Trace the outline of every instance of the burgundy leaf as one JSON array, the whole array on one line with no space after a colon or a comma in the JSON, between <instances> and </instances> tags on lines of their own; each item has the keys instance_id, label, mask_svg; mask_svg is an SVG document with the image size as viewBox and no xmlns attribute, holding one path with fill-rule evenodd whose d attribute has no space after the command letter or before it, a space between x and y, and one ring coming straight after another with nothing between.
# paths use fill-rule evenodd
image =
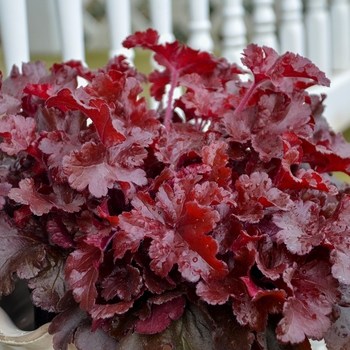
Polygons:
<instances>
[{"instance_id":1,"label":"burgundy leaf","mask_svg":"<svg viewBox=\"0 0 350 350\"><path fill-rule=\"evenodd\" d=\"M57 215L52 221L48 221L47 224L46 228L48 232L50 235L50 239L51 243L55 244L63 248L73 248L75 245L75 241L74 243L72 235L69 231L64 223L64 219L60 214L58 218Z\"/></svg>"},{"instance_id":2,"label":"burgundy leaf","mask_svg":"<svg viewBox=\"0 0 350 350\"><path fill-rule=\"evenodd\" d=\"M231 174L231 170L228 166L228 162L229 158L227 154L227 150L228 146L226 142L222 141L215 141L206 146L202 147L202 159L203 163L208 165L212 167L212 172L209 180L215 181L219 186L224 186L228 183Z\"/></svg>"},{"instance_id":3,"label":"burgundy leaf","mask_svg":"<svg viewBox=\"0 0 350 350\"><path fill-rule=\"evenodd\" d=\"M45 100L49 98L54 92L54 87L52 84L46 83L42 83L44 84L27 84L23 91L23 92L27 94L36 96Z\"/></svg>"},{"instance_id":4,"label":"burgundy leaf","mask_svg":"<svg viewBox=\"0 0 350 350\"><path fill-rule=\"evenodd\" d=\"M334 185L330 184L321 174L311 169L306 170L302 168L297 171L293 174L291 170L292 166L298 165L302 162L303 156L303 150L301 146L301 142L295 134L291 133L285 133L283 136L284 155L281 166L275 180L279 188L284 189L284 188L303 189L312 188L328 192L332 194L336 194L337 190Z\"/></svg>"},{"instance_id":5,"label":"burgundy leaf","mask_svg":"<svg viewBox=\"0 0 350 350\"><path fill-rule=\"evenodd\" d=\"M52 259L51 263L52 265L50 270L44 270L40 272L37 276L33 278L28 281L28 286L32 291L31 295L31 299L34 305L50 312L57 312L57 305L60 300L65 294L69 289L65 279L64 270L65 260L61 258L55 261Z\"/></svg>"},{"instance_id":6,"label":"burgundy leaf","mask_svg":"<svg viewBox=\"0 0 350 350\"><path fill-rule=\"evenodd\" d=\"M15 115L7 116L9 115L0 118L0 136L3 137L3 141L0 145L1 150L5 152L10 155L13 155L23 151L27 150L30 145L37 139L36 132L36 125L35 121L31 118L25 118L20 115Z\"/></svg>"},{"instance_id":7,"label":"burgundy leaf","mask_svg":"<svg viewBox=\"0 0 350 350\"><path fill-rule=\"evenodd\" d=\"M5 203L5 197L9 195L8 194L12 186L12 185L6 182L2 183L0 181L0 210L2 210Z\"/></svg>"},{"instance_id":8,"label":"burgundy leaf","mask_svg":"<svg viewBox=\"0 0 350 350\"><path fill-rule=\"evenodd\" d=\"M204 206L208 206L218 204L225 204L223 203L234 205L235 203L233 196L230 192L226 190L221 187L219 187L217 183L213 181L207 181L200 184L196 184L192 190L189 197L194 201L196 201L199 205Z\"/></svg>"},{"instance_id":9,"label":"burgundy leaf","mask_svg":"<svg viewBox=\"0 0 350 350\"><path fill-rule=\"evenodd\" d=\"M195 252L209 265L211 270L208 277L219 276L223 276L227 274L227 269L225 263L215 258L215 256L218 252L218 246L216 241L211 237L204 234L209 232L214 228L215 224L219 219L217 212L197 205L197 204L189 201L186 205L186 215L181 219L178 231L183 239L189 246L191 250ZM179 268L185 275L188 268L186 264L179 262ZM192 260L195 266L198 261L198 258L194 254ZM190 258L191 254L187 257Z\"/></svg>"},{"instance_id":10,"label":"burgundy leaf","mask_svg":"<svg viewBox=\"0 0 350 350\"><path fill-rule=\"evenodd\" d=\"M97 197L105 196L107 194L108 188L112 188L115 182L133 183L137 185L145 185L146 183L145 173L141 168L129 169L121 167L110 159L110 155L107 151L103 144L96 144L92 142L87 142L82 147L80 151L74 151L63 159L63 171L68 176L68 180L71 186L79 191L83 191L88 186L90 193Z\"/></svg>"},{"instance_id":11,"label":"burgundy leaf","mask_svg":"<svg viewBox=\"0 0 350 350\"><path fill-rule=\"evenodd\" d=\"M151 28L144 32L137 32L133 35L129 36L122 44L127 48L139 47L151 50L155 53L154 58L159 64L165 67L163 72L155 71L149 75L149 80L152 84L150 91L152 96L159 102L165 93L165 88L168 83L171 87L169 93L165 118L165 123L166 131L170 131L171 107L174 89L179 83L179 78L184 75L198 72L203 73L212 71L217 66L218 62L216 58L208 53L197 51L180 44L177 41L163 45L158 44L158 33Z\"/></svg>"},{"instance_id":12,"label":"burgundy leaf","mask_svg":"<svg viewBox=\"0 0 350 350\"><path fill-rule=\"evenodd\" d=\"M21 229L15 226L12 220L2 211L0 215L0 295L7 295L11 293L14 287L13 273L16 273L21 279L28 279L37 276L41 269L47 267L45 244L41 242L39 237L36 237L34 233L25 232Z\"/></svg>"},{"instance_id":13,"label":"burgundy leaf","mask_svg":"<svg viewBox=\"0 0 350 350\"><path fill-rule=\"evenodd\" d=\"M197 284L196 293L207 303L211 305L223 304L231 298L240 299L247 293L246 288L242 280L242 276L247 276L250 272L250 270L254 264L255 256L255 249L248 249L246 246L240 249L240 251L236 253L236 258L233 265L232 268L227 275L219 279L213 279L209 281L201 281Z\"/></svg>"},{"instance_id":14,"label":"burgundy leaf","mask_svg":"<svg viewBox=\"0 0 350 350\"><path fill-rule=\"evenodd\" d=\"M171 346L175 349L192 350L215 350L213 342L211 329L207 321L199 307L192 304L186 307L184 313L178 320L172 322L163 332L151 335L147 334L131 333L126 336L120 341L118 350L127 350L131 349L146 350L153 350L159 348L160 346L164 348Z\"/></svg>"},{"instance_id":15,"label":"burgundy leaf","mask_svg":"<svg viewBox=\"0 0 350 350\"><path fill-rule=\"evenodd\" d=\"M193 152L199 156L203 145L203 136L201 132L197 131L193 125L187 124L174 124L170 132L161 136L158 143L156 155L158 160L166 164L178 164L182 156L183 157L189 157L189 154Z\"/></svg>"},{"instance_id":16,"label":"burgundy leaf","mask_svg":"<svg viewBox=\"0 0 350 350\"><path fill-rule=\"evenodd\" d=\"M35 119L37 123L37 130L42 133L45 137L52 132L54 133L53 135L61 134L66 136L71 135L73 139L77 137L81 131L86 131L88 127L87 128L86 121L86 116L80 111L69 111L65 113L56 108L48 108L44 105L39 105L36 111L35 115Z\"/></svg>"},{"instance_id":17,"label":"burgundy leaf","mask_svg":"<svg viewBox=\"0 0 350 350\"><path fill-rule=\"evenodd\" d=\"M285 301L286 293L282 290L259 290L256 294L254 298L250 298L247 294L243 294L244 296L239 299L234 299L232 306L238 322L242 325L249 325L250 329L260 332L265 330L267 323L269 314L278 314L282 311L282 307Z\"/></svg>"},{"instance_id":18,"label":"burgundy leaf","mask_svg":"<svg viewBox=\"0 0 350 350\"><path fill-rule=\"evenodd\" d=\"M85 350L106 349L116 349L119 343L108 334L108 333L101 329L99 329L94 332L91 331L91 327L88 325L84 325L79 327L78 327L74 336L75 340L74 339L74 344L78 350Z\"/></svg>"},{"instance_id":19,"label":"burgundy leaf","mask_svg":"<svg viewBox=\"0 0 350 350\"><path fill-rule=\"evenodd\" d=\"M116 315L123 314L125 313L133 306L134 300L130 301L123 301L113 304L99 305L101 304L95 304L90 311L91 316L94 320L98 320L110 318Z\"/></svg>"},{"instance_id":20,"label":"burgundy leaf","mask_svg":"<svg viewBox=\"0 0 350 350\"><path fill-rule=\"evenodd\" d=\"M85 325L89 323L88 317L85 311L81 310L78 305L73 305L68 308L54 318L50 324L48 330L51 335L53 335L53 346L55 350L68 350L68 345L74 342L75 334L78 328Z\"/></svg>"},{"instance_id":21,"label":"burgundy leaf","mask_svg":"<svg viewBox=\"0 0 350 350\"><path fill-rule=\"evenodd\" d=\"M178 297L168 301L162 304L157 305L153 305L152 310L150 317L145 319L146 320L141 320L136 323L135 330L136 332L144 334L152 334L161 332L167 328L170 324L172 320L176 320L180 318L184 312L184 308L186 304L186 300L182 297Z\"/></svg>"},{"instance_id":22,"label":"burgundy leaf","mask_svg":"<svg viewBox=\"0 0 350 350\"><path fill-rule=\"evenodd\" d=\"M324 217L320 215L320 207L316 203L309 201L304 202L300 200L294 202L294 204L288 212L279 212L273 215L273 221L280 229L276 235L278 243L283 244L282 243L286 244L288 250L295 254L304 255L310 252L313 247L319 245L323 239L324 235L321 229L324 225L325 221Z\"/></svg>"},{"instance_id":23,"label":"burgundy leaf","mask_svg":"<svg viewBox=\"0 0 350 350\"><path fill-rule=\"evenodd\" d=\"M265 46L261 47L255 44L250 44L244 51L242 61L243 64L252 70L252 71L257 82L268 79L273 81L276 84L280 84L283 77L294 77L310 79L321 85L329 86L330 82L325 76L325 74L318 69L310 60L304 57L288 52L280 56L278 55L276 51L271 48Z\"/></svg>"},{"instance_id":24,"label":"burgundy leaf","mask_svg":"<svg viewBox=\"0 0 350 350\"><path fill-rule=\"evenodd\" d=\"M98 268L102 261L103 255L102 250L94 246L88 245L83 242L80 245L80 249L73 251L68 258L65 269L66 278L70 285L73 291L74 298L80 305L83 310L90 310L94 305L98 294L95 283L96 284L98 277Z\"/></svg>"},{"instance_id":25,"label":"burgundy leaf","mask_svg":"<svg viewBox=\"0 0 350 350\"><path fill-rule=\"evenodd\" d=\"M102 142L108 147L119 143L125 140L125 136L114 128L112 121L111 110L107 103L103 100L90 98L89 102L83 103L79 101L79 97L75 97L70 89L63 89L58 92L56 96L51 96L46 102L47 107L55 107L62 108L66 110L78 110L86 114L94 123Z\"/></svg>"},{"instance_id":26,"label":"burgundy leaf","mask_svg":"<svg viewBox=\"0 0 350 350\"><path fill-rule=\"evenodd\" d=\"M295 344L303 341L305 337L321 340L331 325L328 315L332 312L332 305L337 302L339 297L338 284L331 274L330 266L327 262L314 260L296 268L294 267L291 277L287 277L291 271L285 273L285 278L293 285L294 291L294 295L288 298L283 308L283 317L276 330L278 340L284 343L290 342Z\"/></svg>"},{"instance_id":27,"label":"burgundy leaf","mask_svg":"<svg viewBox=\"0 0 350 350\"><path fill-rule=\"evenodd\" d=\"M64 156L75 150L80 150L81 145L76 136L77 135L68 135L62 131L55 131L49 133L42 138L39 143L39 149L45 154L49 155L47 162L49 168L56 168L58 172L58 178L62 177L64 176L62 168L62 160Z\"/></svg>"},{"instance_id":28,"label":"burgundy leaf","mask_svg":"<svg viewBox=\"0 0 350 350\"><path fill-rule=\"evenodd\" d=\"M350 238L348 233L349 231L350 199L350 195L345 195L339 203L338 207L331 218L329 218L321 229L321 232L325 237L326 244L330 244L334 247L331 251L332 272L334 277L338 279L341 283L350 284L350 266L348 258L350 251Z\"/></svg>"},{"instance_id":29,"label":"burgundy leaf","mask_svg":"<svg viewBox=\"0 0 350 350\"><path fill-rule=\"evenodd\" d=\"M47 72L45 63L41 61L37 61L35 62L22 63L22 72L20 72L17 66L13 66L11 71L8 77L4 80L2 85L2 89L5 93L14 97L21 101L23 91L28 84L35 84L39 82L43 78L47 76Z\"/></svg>"},{"instance_id":30,"label":"burgundy leaf","mask_svg":"<svg viewBox=\"0 0 350 350\"><path fill-rule=\"evenodd\" d=\"M64 185L58 185L53 188L54 193L48 194L40 194L35 188L33 179L26 178L26 179L20 181L19 188L13 188L10 190L9 197L19 203L28 205L34 214L40 216L49 212L54 208L61 209L67 212L76 212L81 210L81 206L84 202L84 198L79 195L74 195L72 190L68 187Z\"/></svg>"},{"instance_id":31,"label":"burgundy leaf","mask_svg":"<svg viewBox=\"0 0 350 350\"><path fill-rule=\"evenodd\" d=\"M343 135L339 133L337 134L331 133L330 136L314 143L309 141L303 140L303 149L304 153L303 160L309 163L320 173L338 171L350 174L350 161L349 152L350 148L349 143L345 140Z\"/></svg>"},{"instance_id":32,"label":"burgundy leaf","mask_svg":"<svg viewBox=\"0 0 350 350\"><path fill-rule=\"evenodd\" d=\"M226 109L226 102L228 95L225 91L219 79L217 79L217 86L215 90L215 79L214 77L207 82L208 86L205 86L202 77L204 77L196 73L186 74L179 79L179 84L186 87L187 91L175 103L174 107L180 107L185 113L187 121L192 119L192 117L198 121L198 117L203 121L220 116Z\"/></svg>"},{"instance_id":33,"label":"burgundy leaf","mask_svg":"<svg viewBox=\"0 0 350 350\"><path fill-rule=\"evenodd\" d=\"M223 120L227 131L230 136L232 141L235 141L241 143L250 142L253 136L252 133L252 129L253 125L257 118L257 112L255 106L249 106L243 110L238 113L234 113L232 110L228 111L223 114Z\"/></svg>"},{"instance_id":34,"label":"burgundy leaf","mask_svg":"<svg viewBox=\"0 0 350 350\"><path fill-rule=\"evenodd\" d=\"M263 92L259 99L256 113L257 113L252 130L252 144L255 150L258 151L262 160L267 161L274 157L278 158L282 158L283 153L282 136L285 133L294 133L301 138L308 138L312 135L313 129L310 106L304 102L305 96L301 93L294 93L288 97L284 94L280 93L270 93Z\"/></svg>"},{"instance_id":35,"label":"burgundy leaf","mask_svg":"<svg viewBox=\"0 0 350 350\"><path fill-rule=\"evenodd\" d=\"M128 265L124 266L115 266L113 271L108 277L103 280L101 284L102 290L101 294L104 299L108 301L112 299L117 296L121 299L126 301L130 301L133 297L139 293L143 284L142 278L138 269Z\"/></svg>"},{"instance_id":36,"label":"burgundy leaf","mask_svg":"<svg viewBox=\"0 0 350 350\"><path fill-rule=\"evenodd\" d=\"M288 210L291 206L292 202L288 194L281 191L273 186L271 180L266 173L260 172L254 172L249 176L245 174L241 175L236 182L237 195L235 199L237 203L237 207L234 212L239 219L253 223L257 222L263 218L265 214L265 207L275 207L284 210Z\"/></svg>"}]
</instances>

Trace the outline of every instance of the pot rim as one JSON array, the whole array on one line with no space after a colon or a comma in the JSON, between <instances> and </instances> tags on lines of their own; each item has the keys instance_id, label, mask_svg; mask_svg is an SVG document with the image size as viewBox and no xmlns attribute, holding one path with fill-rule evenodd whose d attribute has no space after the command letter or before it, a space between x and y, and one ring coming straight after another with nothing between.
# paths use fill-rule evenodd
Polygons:
<instances>
[{"instance_id":1,"label":"pot rim","mask_svg":"<svg viewBox=\"0 0 350 350\"><path fill-rule=\"evenodd\" d=\"M0 342L8 344L27 344L38 340L48 335L48 328L51 323L47 323L36 329L32 331L25 331L21 330L17 327L15 325L5 311L0 307Z\"/></svg>"}]
</instances>

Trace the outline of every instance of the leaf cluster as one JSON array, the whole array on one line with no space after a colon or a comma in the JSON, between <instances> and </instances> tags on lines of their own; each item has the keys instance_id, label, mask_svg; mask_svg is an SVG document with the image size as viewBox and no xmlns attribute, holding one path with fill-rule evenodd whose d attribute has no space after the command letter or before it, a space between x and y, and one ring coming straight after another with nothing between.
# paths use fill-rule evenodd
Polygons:
<instances>
[{"instance_id":1,"label":"leaf cluster","mask_svg":"<svg viewBox=\"0 0 350 350\"><path fill-rule=\"evenodd\" d=\"M252 73L252 80L240 80L246 71L222 58L194 50L177 42L159 45L157 32L150 29L130 36L123 42L126 48L139 47L153 51L155 60L161 67L146 77L130 66L122 56L111 59L105 66L95 72L74 61L56 64L48 72L41 62L23 64L21 74L15 66L9 77L2 81L0 93L0 220L0 297L13 292L15 275L28 281L33 304L56 315L50 326L55 349L66 349L72 341L78 349L237 349L310 349L308 338L326 339L330 350L345 347L349 333L350 237L350 190L347 184L340 183L331 175L334 170L350 174L350 147L341 135L333 132L322 115L325 96L310 96L306 89L314 84L329 85L329 79L308 59L288 52L280 56L273 49L252 44L245 50L242 62ZM151 95L158 103L157 109L151 109L140 94L144 86L149 86ZM78 78L87 80L86 86L78 86ZM184 92L176 98L179 86Z\"/></svg>"}]
</instances>

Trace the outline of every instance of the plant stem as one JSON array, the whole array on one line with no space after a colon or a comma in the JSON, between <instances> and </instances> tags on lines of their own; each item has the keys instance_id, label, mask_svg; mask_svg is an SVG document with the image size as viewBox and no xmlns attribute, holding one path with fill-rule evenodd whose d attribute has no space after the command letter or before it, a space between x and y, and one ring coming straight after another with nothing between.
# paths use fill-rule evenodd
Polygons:
<instances>
[{"instance_id":1,"label":"plant stem","mask_svg":"<svg viewBox=\"0 0 350 350\"><path fill-rule=\"evenodd\" d=\"M256 88L265 81L268 79L259 79L261 80L256 79L255 78L253 83L240 102L238 106L234 112L234 116L235 115L241 112L247 104L248 103Z\"/></svg>"},{"instance_id":2,"label":"plant stem","mask_svg":"<svg viewBox=\"0 0 350 350\"><path fill-rule=\"evenodd\" d=\"M164 120L165 125L165 129L167 133L170 131L170 125L172 114L172 107L174 91L176 86L176 84L178 77L178 72L174 69L172 72L171 82L169 91L168 96L167 107L165 117L165 122Z\"/></svg>"}]
</instances>

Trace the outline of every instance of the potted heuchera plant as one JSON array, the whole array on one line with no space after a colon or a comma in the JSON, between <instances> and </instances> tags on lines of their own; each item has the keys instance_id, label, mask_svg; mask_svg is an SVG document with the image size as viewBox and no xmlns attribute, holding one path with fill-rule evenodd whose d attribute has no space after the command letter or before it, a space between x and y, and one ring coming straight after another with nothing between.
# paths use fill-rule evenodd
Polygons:
<instances>
[{"instance_id":1,"label":"potted heuchera plant","mask_svg":"<svg viewBox=\"0 0 350 350\"><path fill-rule=\"evenodd\" d=\"M280 56L272 49L251 44L244 52L242 62L253 74L253 80L243 82L240 78L246 71L208 53L196 51L177 42L159 45L157 32L150 29L128 37L123 44L128 48L139 47L153 51L155 61L165 69L149 74L150 94L159 104L158 111L150 109L140 93L147 79L121 57L116 57L98 71L91 71L78 62L55 64L48 74L41 63L24 63L22 74L15 68L2 84L0 111L1 160L0 177L0 295L8 295L14 290L14 277L27 281L34 306L55 314L49 328L55 349L65 349L72 341L78 349L233 349L311 349L309 339L325 339L329 350L346 349L349 332L350 236L350 203L349 186L336 180L330 173L338 171L350 174L350 147L341 135L333 132L322 115L324 96L310 96L306 89L314 84L329 85L329 79L307 59L291 53ZM87 79L87 86L77 87L77 76ZM183 87L182 96L174 100L174 88Z\"/></svg>"}]
</instances>

